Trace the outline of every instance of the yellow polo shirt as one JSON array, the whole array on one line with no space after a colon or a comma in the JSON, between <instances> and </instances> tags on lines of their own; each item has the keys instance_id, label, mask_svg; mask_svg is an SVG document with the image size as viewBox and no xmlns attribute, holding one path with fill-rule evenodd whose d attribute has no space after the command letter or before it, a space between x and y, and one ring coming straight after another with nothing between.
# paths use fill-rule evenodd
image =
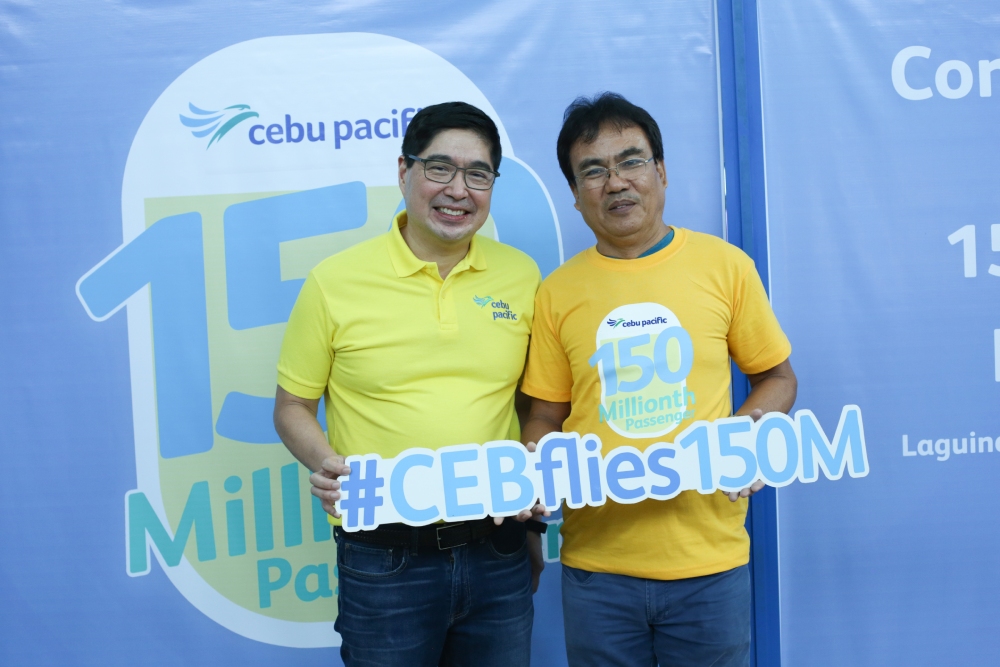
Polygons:
<instances>
[{"instance_id":1,"label":"yellow polo shirt","mask_svg":"<svg viewBox=\"0 0 1000 667\"><path fill-rule=\"evenodd\" d=\"M540 273L534 261L519 250L476 234L467 255L442 281L436 263L420 261L407 246L399 230L407 223L405 210L396 217L389 232L345 250L321 262L307 277L288 321L278 364L278 385L301 398L317 399L325 394L329 444L339 455L377 453L388 459L413 446L434 449L450 445L519 437L513 397L524 366Z\"/></svg>"}]
</instances>

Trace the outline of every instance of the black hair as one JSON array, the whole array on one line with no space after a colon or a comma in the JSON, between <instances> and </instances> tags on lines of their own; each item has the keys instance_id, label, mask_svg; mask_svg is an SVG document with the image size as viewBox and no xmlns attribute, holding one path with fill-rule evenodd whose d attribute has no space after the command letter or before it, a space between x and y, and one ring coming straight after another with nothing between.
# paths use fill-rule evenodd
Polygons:
<instances>
[{"instance_id":1,"label":"black hair","mask_svg":"<svg viewBox=\"0 0 1000 667\"><path fill-rule=\"evenodd\" d=\"M404 156L421 154L440 132L451 129L471 130L479 135L488 146L493 170L498 172L501 159L501 149L499 132L493 120L481 110L465 102L447 102L422 108L413 117L407 127L402 144L402 152ZM406 156L406 164L408 168L412 166L414 161Z\"/></svg>"},{"instance_id":2,"label":"black hair","mask_svg":"<svg viewBox=\"0 0 1000 667\"><path fill-rule=\"evenodd\" d=\"M560 168L572 188L575 184L575 174L570 163L569 153L572 147L578 140L588 143L595 139L603 125L608 125L619 131L631 127L637 127L643 131L649 143L655 160L662 163L663 159L663 147L661 134L657 123L647 111L633 104L617 93L605 92L596 95L592 98L578 97L565 109L563 120L563 125L557 140L557 156Z\"/></svg>"}]
</instances>

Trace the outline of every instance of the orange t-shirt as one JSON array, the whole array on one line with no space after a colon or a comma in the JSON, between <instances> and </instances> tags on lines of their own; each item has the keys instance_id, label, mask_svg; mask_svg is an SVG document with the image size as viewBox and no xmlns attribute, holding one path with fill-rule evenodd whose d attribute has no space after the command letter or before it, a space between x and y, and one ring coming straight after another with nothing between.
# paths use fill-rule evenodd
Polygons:
<instances>
[{"instance_id":1,"label":"orange t-shirt","mask_svg":"<svg viewBox=\"0 0 1000 667\"><path fill-rule=\"evenodd\" d=\"M536 298L535 319L522 392L542 400L572 403L563 431L596 434L601 438L604 453L627 444L642 450L656 442L668 442L694 420L712 420L732 415L730 356L746 374L762 373L789 358L791 347L775 317L752 260L739 249L713 236L676 228L674 239L666 248L647 257L624 261L602 256L593 247L572 258L543 281ZM749 539L744 527L747 500L731 502L725 494L687 491L668 501L648 500L624 506L609 500L604 506L564 510L562 562L586 570L665 580L718 573L749 562Z\"/></svg>"}]
</instances>

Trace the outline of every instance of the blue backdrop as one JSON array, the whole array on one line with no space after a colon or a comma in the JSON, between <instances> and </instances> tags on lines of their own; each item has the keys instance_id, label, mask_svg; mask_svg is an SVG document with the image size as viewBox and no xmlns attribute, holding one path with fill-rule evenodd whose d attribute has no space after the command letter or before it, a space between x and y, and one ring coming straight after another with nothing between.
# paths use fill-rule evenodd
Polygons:
<instances>
[{"instance_id":1,"label":"blue backdrop","mask_svg":"<svg viewBox=\"0 0 1000 667\"><path fill-rule=\"evenodd\" d=\"M636 12L570 3L439 3L432 8L397 1L336 6L325 3L21 3L0 8L0 304L0 535L0 663L9 665L164 664L340 664L323 622L324 578L337 585L325 562L296 561L300 552L333 554L322 524L313 521L303 476L271 442L258 400L273 390L273 358L282 329L282 285L294 285L319 257L387 224L399 200L389 184L399 138L362 144L361 118L394 120L453 91L489 107L504 129L505 156L494 215L496 235L530 250L546 271L592 243L556 163L554 145L564 107L578 95L613 89L648 109L664 129L668 175L667 222L716 234L724 233L719 103L713 2L663 2ZM352 207L364 204L367 218L311 221L270 231L267 245L241 246L229 225L249 224L268 207L308 214L292 193L357 182L365 184L364 196L338 189ZM551 563L536 601L535 662L544 666L564 663L557 563ZM540 217L518 223L516 205L530 196ZM417 61L435 70L424 86L411 69ZM346 33L369 33L352 53ZM283 579L283 560L295 569L295 584ZM334 94L322 76L343 77ZM369 86L353 72L375 72ZM271 277L257 286L255 266ZM546 555L559 554L554 532ZM325 241L298 243L313 233Z\"/></svg>"},{"instance_id":2,"label":"blue backdrop","mask_svg":"<svg viewBox=\"0 0 1000 667\"><path fill-rule=\"evenodd\" d=\"M990 494L1000 465L1000 379L996 330L1000 328L1000 186L1000 88L1000 16L996 3L986 1L858 2L758 0L764 148L772 301L791 340L800 383L798 405L814 409L821 420L832 419L847 399L863 408L871 473L867 478L786 487L778 491L779 516L782 656L785 665L995 665L1000 663L1000 619L990 611L1000 593L998 509Z\"/></svg>"},{"instance_id":3,"label":"blue backdrop","mask_svg":"<svg viewBox=\"0 0 1000 667\"><path fill-rule=\"evenodd\" d=\"M415 108L454 96L479 103L501 124L505 155L488 232L531 252L546 272L592 243L556 163L554 145L564 107L577 95L612 89L650 110L663 129L669 180L666 222L730 237L758 258L780 319L792 341L802 406L832 424L846 402L863 408L871 472L868 477L785 487L778 494L778 568L755 562L755 578L780 569L781 659L785 665L997 665L998 513L989 493L1000 461L1000 320L995 313L1000 279L1000 165L998 9L988 0L863 3L844 0L732 0L674 0L632 10L558 2L438 3L432 9L398 1L336 6L320 3L22 3L0 7L0 537L0 664L340 664L329 627L336 584L328 531L311 506L302 471L274 441L265 413L286 306L305 272L322 257L385 228L400 199L391 182L399 130ZM564 665L557 562L551 562L536 599L535 665ZM546 537L546 556L558 558L558 534ZM758 627L769 618L758 589Z\"/></svg>"}]
</instances>

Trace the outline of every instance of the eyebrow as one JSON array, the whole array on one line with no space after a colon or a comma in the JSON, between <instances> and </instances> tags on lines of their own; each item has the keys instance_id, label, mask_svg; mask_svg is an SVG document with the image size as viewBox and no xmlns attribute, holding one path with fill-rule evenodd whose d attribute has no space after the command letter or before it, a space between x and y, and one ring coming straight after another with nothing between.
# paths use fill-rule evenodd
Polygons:
<instances>
[{"instance_id":1,"label":"eyebrow","mask_svg":"<svg viewBox=\"0 0 1000 667\"><path fill-rule=\"evenodd\" d=\"M644 153L644 149L634 146L632 146L622 151L615 156L616 163L635 155L640 155ZM578 165L578 170L582 170L592 166L604 166L605 160L602 158L593 157L582 160Z\"/></svg>"},{"instance_id":2,"label":"eyebrow","mask_svg":"<svg viewBox=\"0 0 1000 667\"><path fill-rule=\"evenodd\" d=\"M458 166L455 160L450 156L442 154L431 154L431 155L424 157L425 160L432 160L446 162ZM484 169L490 171L494 171L492 166L488 163L481 160L475 160L469 164L467 168Z\"/></svg>"}]
</instances>

